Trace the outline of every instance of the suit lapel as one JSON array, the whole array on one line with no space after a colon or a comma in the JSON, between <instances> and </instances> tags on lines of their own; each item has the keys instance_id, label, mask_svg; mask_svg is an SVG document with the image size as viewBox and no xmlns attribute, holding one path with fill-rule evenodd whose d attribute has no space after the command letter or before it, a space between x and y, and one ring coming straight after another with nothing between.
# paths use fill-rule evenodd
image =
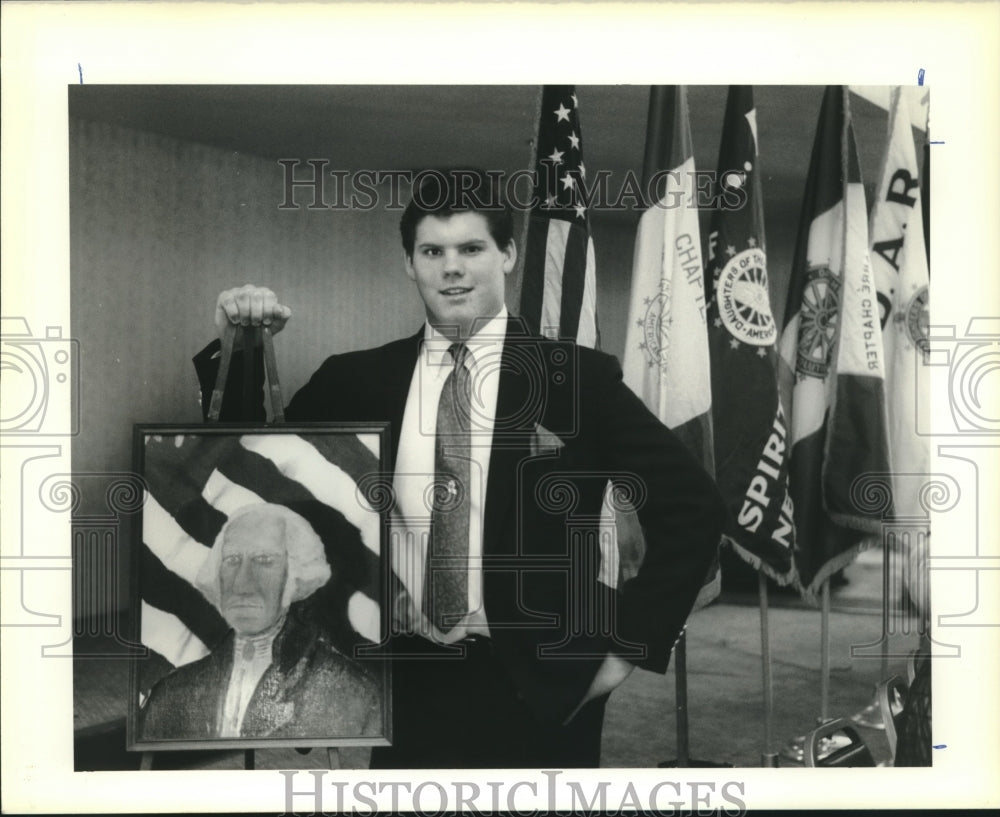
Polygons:
<instances>
[{"instance_id":1,"label":"suit lapel","mask_svg":"<svg viewBox=\"0 0 1000 817\"><path fill-rule=\"evenodd\" d=\"M381 406L386 413L386 419L390 422L392 436L390 470L394 470L397 460L404 415L411 383L424 332L423 328L414 335L388 347L384 362L378 366L380 370L369 373L377 380L371 393L378 395L372 408Z\"/></svg>"},{"instance_id":2,"label":"suit lapel","mask_svg":"<svg viewBox=\"0 0 1000 817\"><path fill-rule=\"evenodd\" d=\"M209 664L211 671L211 683L206 687L216 689L214 719L211 729L211 737L219 737L224 723L224 709L233 667L235 634L234 630L230 629L221 643L210 653Z\"/></svg>"},{"instance_id":3,"label":"suit lapel","mask_svg":"<svg viewBox=\"0 0 1000 817\"><path fill-rule=\"evenodd\" d=\"M537 379L544 371L536 340L527 334L521 321L515 318L509 318L501 364L495 423L486 494L484 529L484 554L500 554L505 523L512 518L511 507L518 481L517 477L519 463L530 454L530 440L543 407Z\"/></svg>"}]
</instances>

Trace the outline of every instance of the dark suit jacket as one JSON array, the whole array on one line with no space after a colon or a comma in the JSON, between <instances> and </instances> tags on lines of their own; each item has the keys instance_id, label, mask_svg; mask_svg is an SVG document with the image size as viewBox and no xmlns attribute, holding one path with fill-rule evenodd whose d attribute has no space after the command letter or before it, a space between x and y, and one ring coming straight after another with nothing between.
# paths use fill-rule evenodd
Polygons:
<instances>
[{"instance_id":1,"label":"dark suit jacket","mask_svg":"<svg viewBox=\"0 0 1000 817\"><path fill-rule=\"evenodd\" d=\"M541 718L562 722L582 699L604 655L615 651L642 667L663 672L719 544L724 509L713 481L672 432L665 428L623 382L620 366L613 356L565 342L530 336L517 318L509 319L501 366L495 426L484 513L484 607L495 647L528 702ZM373 349L331 356L296 394L286 409L287 421L386 421L391 425L393 468L409 389L423 333ZM607 479L620 484L637 509L648 546L640 571L615 593L597 580L600 558L597 526ZM262 400L250 418L238 416L243 367L234 359L220 419L264 419ZM207 408L218 365L211 357L218 341L195 357Z\"/></svg>"},{"instance_id":2,"label":"dark suit jacket","mask_svg":"<svg viewBox=\"0 0 1000 817\"><path fill-rule=\"evenodd\" d=\"M381 705L378 682L357 664L339 653L321 636L317 626L290 614L272 646L273 660L258 683L248 705L241 728L241 738L310 738L370 736L382 733ZM157 681L140 713L140 739L145 740L186 740L219 738L224 704L233 667L234 631L230 630L209 655L178 668Z\"/></svg>"}]
</instances>

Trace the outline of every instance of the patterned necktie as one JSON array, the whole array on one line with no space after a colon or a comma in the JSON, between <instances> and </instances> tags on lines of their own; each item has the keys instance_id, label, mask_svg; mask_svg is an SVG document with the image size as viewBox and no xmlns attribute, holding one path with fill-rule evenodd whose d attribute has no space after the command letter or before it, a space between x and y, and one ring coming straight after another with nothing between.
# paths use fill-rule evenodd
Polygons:
<instances>
[{"instance_id":1,"label":"patterned necktie","mask_svg":"<svg viewBox=\"0 0 1000 817\"><path fill-rule=\"evenodd\" d=\"M468 613L468 560L470 519L469 476L471 393L470 373L465 364L469 349L463 344L455 343L448 348L455 365L445 381L438 408L435 449L435 474L427 575L424 588L424 613L443 634L449 632Z\"/></svg>"}]
</instances>

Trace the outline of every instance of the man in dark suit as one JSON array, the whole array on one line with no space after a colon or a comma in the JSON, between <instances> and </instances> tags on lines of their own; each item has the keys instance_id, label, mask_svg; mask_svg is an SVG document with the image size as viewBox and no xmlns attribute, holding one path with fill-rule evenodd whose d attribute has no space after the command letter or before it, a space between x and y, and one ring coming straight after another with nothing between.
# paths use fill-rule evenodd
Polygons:
<instances>
[{"instance_id":1,"label":"man in dark suit","mask_svg":"<svg viewBox=\"0 0 1000 817\"><path fill-rule=\"evenodd\" d=\"M599 765L601 727L606 699L636 665L662 673L716 551L724 512L713 482L693 457L624 384L616 359L596 351L530 335L504 306L504 280L517 261L512 217L483 173L428 174L401 218L405 268L425 305L427 322L416 335L379 348L329 357L286 408L287 420L386 421L391 425L394 492L392 554L395 588L393 603L393 747L372 750L373 767L583 767ZM626 494L644 529L648 549L638 573L615 592L599 581L599 520L608 479ZM269 289L249 286L223 292L217 302L216 323L263 324L280 331L290 314ZM206 397L215 375L211 346L196 359ZM223 420L241 392L240 365L232 366Z\"/></svg>"}]
</instances>

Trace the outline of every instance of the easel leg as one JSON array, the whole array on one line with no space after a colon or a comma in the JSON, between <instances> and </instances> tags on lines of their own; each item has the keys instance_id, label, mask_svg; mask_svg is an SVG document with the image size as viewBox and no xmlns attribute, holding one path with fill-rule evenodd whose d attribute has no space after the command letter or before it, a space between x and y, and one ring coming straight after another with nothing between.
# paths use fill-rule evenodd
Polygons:
<instances>
[{"instance_id":1,"label":"easel leg","mask_svg":"<svg viewBox=\"0 0 1000 817\"><path fill-rule=\"evenodd\" d=\"M153 752L143 752L140 761L140 771L147 771L153 768Z\"/></svg>"},{"instance_id":2,"label":"easel leg","mask_svg":"<svg viewBox=\"0 0 1000 817\"><path fill-rule=\"evenodd\" d=\"M331 770L338 770L341 768L340 761L339 749L332 747L328 747L327 751L328 757L328 765Z\"/></svg>"}]
</instances>

